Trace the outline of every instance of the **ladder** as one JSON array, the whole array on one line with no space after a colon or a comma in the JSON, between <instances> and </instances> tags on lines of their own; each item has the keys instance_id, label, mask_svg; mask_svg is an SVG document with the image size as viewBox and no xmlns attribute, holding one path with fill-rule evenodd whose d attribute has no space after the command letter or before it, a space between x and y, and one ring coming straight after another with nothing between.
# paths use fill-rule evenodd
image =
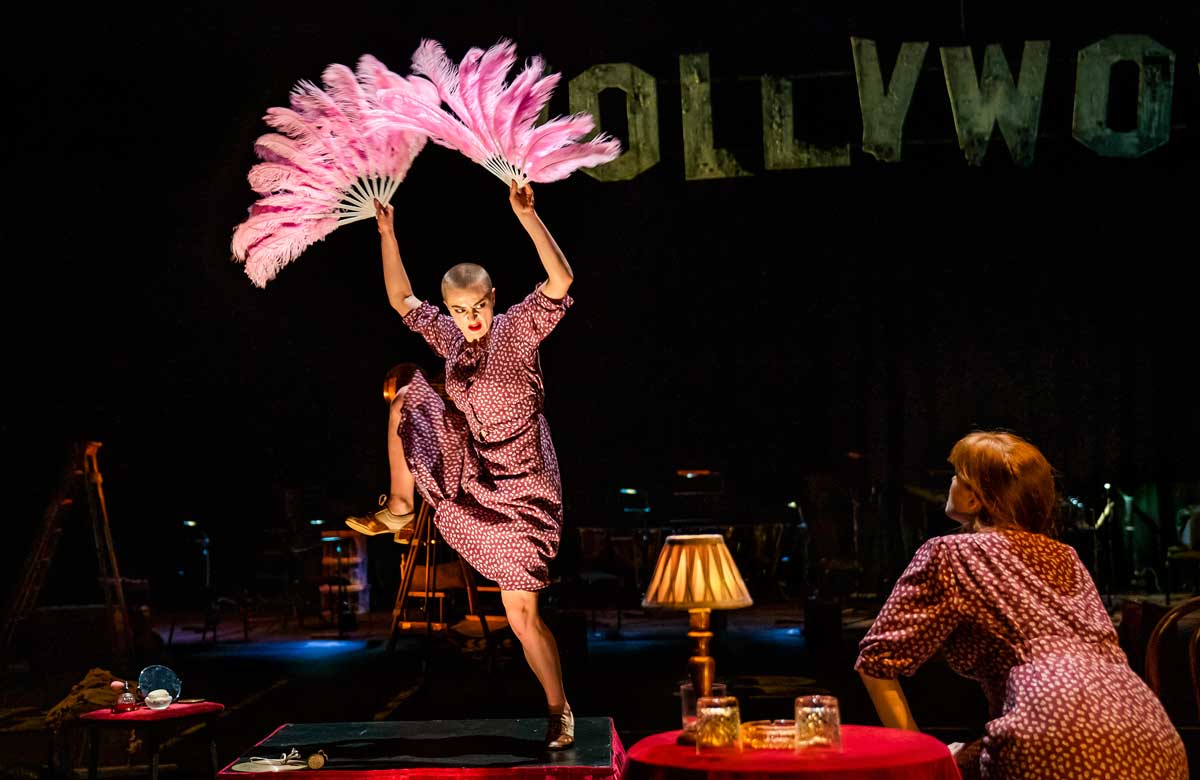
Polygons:
<instances>
[{"instance_id":1,"label":"ladder","mask_svg":"<svg viewBox=\"0 0 1200 780\"><path fill-rule=\"evenodd\" d=\"M132 630L110 529L109 518L97 456L101 442L89 441L73 445L66 467L43 515L43 522L9 604L0 633L0 654L7 655L18 625L27 618L36 606L70 512L82 494L88 507L99 568L98 580L104 593L106 609L112 620L114 652L118 658L124 657L133 647Z\"/></svg>"}]
</instances>

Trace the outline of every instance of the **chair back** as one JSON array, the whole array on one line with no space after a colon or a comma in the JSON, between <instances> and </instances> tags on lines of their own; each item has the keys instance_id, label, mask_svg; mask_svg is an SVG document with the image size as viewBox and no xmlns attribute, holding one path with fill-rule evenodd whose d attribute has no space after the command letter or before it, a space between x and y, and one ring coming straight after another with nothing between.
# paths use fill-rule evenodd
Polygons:
<instances>
[{"instance_id":1,"label":"chair back","mask_svg":"<svg viewBox=\"0 0 1200 780\"><path fill-rule=\"evenodd\" d=\"M1200 625L1191 630L1187 641L1180 641L1179 625L1184 617L1200 609L1200 595L1178 604L1169 610L1157 621L1146 644L1145 667L1145 678L1148 685L1163 702L1164 706L1177 724L1184 719L1183 708L1191 709L1186 720L1194 722L1200 719ZM1179 691L1191 689L1190 702L1185 703Z\"/></svg>"}]
</instances>

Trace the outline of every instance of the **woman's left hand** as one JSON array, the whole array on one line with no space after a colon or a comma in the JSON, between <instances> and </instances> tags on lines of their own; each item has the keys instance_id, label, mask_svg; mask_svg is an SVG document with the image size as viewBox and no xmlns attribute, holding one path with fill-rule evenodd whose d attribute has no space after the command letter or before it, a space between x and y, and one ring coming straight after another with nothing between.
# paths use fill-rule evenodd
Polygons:
<instances>
[{"instance_id":1,"label":"woman's left hand","mask_svg":"<svg viewBox=\"0 0 1200 780\"><path fill-rule=\"evenodd\" d=\"M510 204L515 214L519 217L529 216L535 214L534 205L534 194L531 185L527 183L519 189L515 181L510 181L509 194L509 198Z\"/></svg>"}]
</instances>

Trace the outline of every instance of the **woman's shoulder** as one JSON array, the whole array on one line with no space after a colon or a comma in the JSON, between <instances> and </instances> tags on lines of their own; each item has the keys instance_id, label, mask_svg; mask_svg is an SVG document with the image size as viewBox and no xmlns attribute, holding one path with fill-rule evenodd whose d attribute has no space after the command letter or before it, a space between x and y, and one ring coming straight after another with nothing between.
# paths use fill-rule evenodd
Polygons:
<instances>
[{"instance_id":1,"label":"woman's shoulder","mask_svg":"<svg viewBox=\"0 0 1200 780\"><path fill-rule=\"evenodd\" d=\"M1011 554L1024 558L1030 556L1048 559L1057 559L1065 563L1076 556L1074 548L1044 534L1017 529L993 529L989 530L955 533L930 539L927 543L950 554L957 556L967 556L980 553L990 556Z\"/></svg>"}]
</instances>

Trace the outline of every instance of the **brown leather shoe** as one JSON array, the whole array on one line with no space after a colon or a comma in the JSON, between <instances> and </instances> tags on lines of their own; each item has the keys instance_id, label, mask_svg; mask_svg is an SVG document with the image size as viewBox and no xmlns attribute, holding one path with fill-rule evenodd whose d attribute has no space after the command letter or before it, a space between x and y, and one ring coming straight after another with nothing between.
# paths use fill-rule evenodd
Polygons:
<instances>
[{"instance_id":1,"label":"brown leather shoe","mask_svg":"<svg viewBox=\"0 0 1200 780\"><path fill-rule=\"evenodd\" d=\"M385 505L384 508L374 514L373 519L386 526L393 531L397 531L407 526L411 525L414 515L413 511L400 515L393 514Z\"/></svg>"},{"instance_id":2,"label":"brown leather shoe","mask_svg":"<svg viewBox=\"0 0 1200 780\"><path fill-rule=\"evenodd\" d=\"M393 532L393 529L389 527L373 516L368 517L352 517L346 518L345 523L348 527L360 533L370 536Z\"/></svg>"},{"instance_id":3,"label":"brown leather shoe","mask_svg":"<svg viewBox=\"0 0 1200 780\"><path fill-rule=\"evenodd\" d=\"M369 517L363 516L346 518L346 525L358 532L368 535L377 535L387 533L401 533L407 528L411 526L414 515L413 510L400 516L390 512L387 505L388 495L381 495L379 501L382 508Z\"/></svg>"},{"instance_id":4,"label":"brown leather shoe","mask_svg":"<svg viewBox=\"0 0 1200 780\"><path fill-rule=\"evenodd\" d=\"M552 714L548 716L545 742L547 749L552 750L564 749L572 746L574 742L574 717L570 709L566 709L560 714Z\"/></svg>"}]
</instances>

